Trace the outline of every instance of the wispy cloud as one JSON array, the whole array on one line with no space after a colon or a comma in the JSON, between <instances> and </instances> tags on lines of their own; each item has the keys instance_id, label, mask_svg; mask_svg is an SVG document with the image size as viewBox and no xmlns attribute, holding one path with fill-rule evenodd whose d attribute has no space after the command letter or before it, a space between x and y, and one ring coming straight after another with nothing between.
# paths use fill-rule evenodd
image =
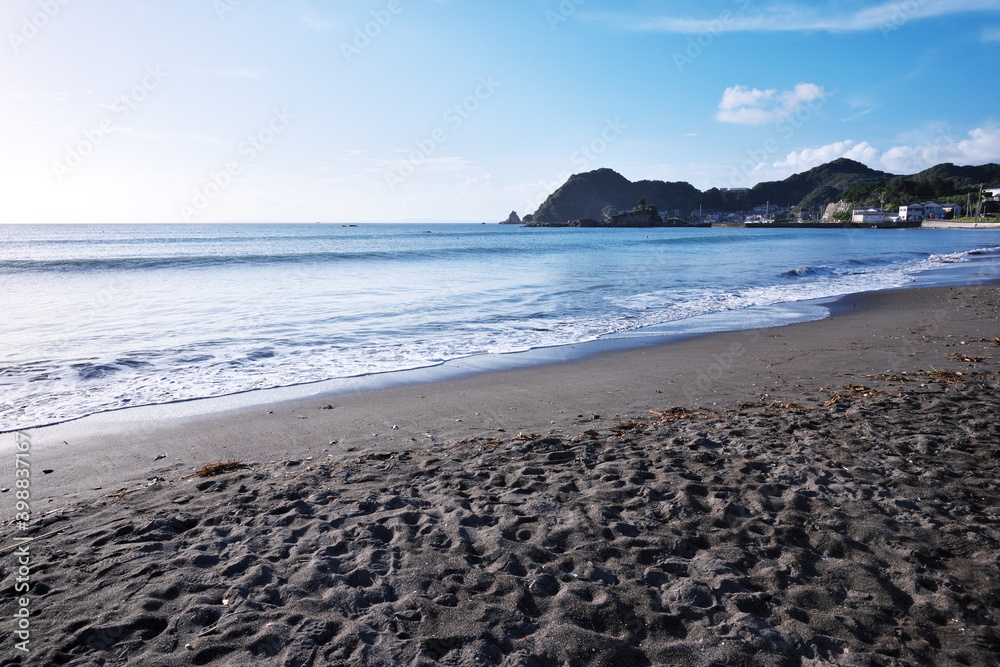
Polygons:
<instances>
[{"instance_id":1,"label":"wispy cloud","mask_svg":"<svg viewBox=\"0 0 1000 667\"><path fill-rule=\"evenodd\" d=\"M7 89L0 91L0 99L4 99L16 102L26 102L32 99L32 95L26 92Z\"/></svg>"},{"instance_id":2,"label":"wispy cloud","mask_svg":"<svg viewBox=\"0 0 1000 667\"><path fill-rule=\"evenodd\" d=\"M850 107L853 112L847 117L841 120L846 123L859 119L881 108L881 104L866 99L856 98L848 101Z\"/></svg>"},{"instance_id":3,"label":"wispy cloud","mask_svg":"<svg viewBox=\"0 0 1000 667\"><path fill-rule=\"evenodd\" d=\"M742 32L805 32L818 31L835 33L873 31L900 26L911 21L969 12L989 12L1000 13L1000 3L996 0L896 0L860 10L846 11L833 2L824 5L787 3L771 5L751 14L732 12L725 22L725 31ZM628 28L636 30L696 34L705 32L707 22L718 17L711 15L696 17L659 14L640 17L619 17L619 22Z\"/></svg>"},{"instance_id":4,"label":"wispy cloud","mask_svg":"<svg viewBox=\"0 0 1000 667\"><path fill-rule=\"evenodd\" d=\"M75 96L71 93L66 91L51 92L53 91L36 91L30 92L7 89L0 91L0 98L7 99L16 102L26 102L40 98L51 102L62 103L70 101Z\"/></svg>"},{"instance_id":5,"label":"wispy cloud","mask_svg":"<svg viewBox=\"0 0 1000 667\"><path fill-rule=\"evenodd\" d=\"M1000 43L1000 26L993 26L985 29L982 34L982 41L989 43Z\"/></svg>"},{"instance_id":6,"label":"wispy cloud","mask_svg":"<svg viewBox=\"0 0 1000 667\"><path fill-rule=\"evenodd\" d=\"M213 70L202 70L204 73L218 76L249 79L259 79L265 72L265 70L251 67L227 67Z\"/></svg>"},{"instance_id":7,"label":"wispy cloud","mask_svg":"<svg viewBox=\"0 0 1000 667\"><path fill-rule=\"evenodd\" d=\"M286 0L285 5L287 9L293 13L296 19L311 30L321 33L325 33L342 27L331 21L319 11L309 3L302 0Z\"/></svg>"},{"instance_id":8,"label":"wispy cloud","mask_svg":"<svg viewBox=\"0 0 1000 667\"><path fill-rule=\"evenodd\" d=\"M430 172L453 173L464 173L482 170L481 166L475 161L460 157L431 157L423 159L419 165L421 170L425 170ZM376 165L384 169L390 169L398 167L401 164L407 162L406 160L372 160L372 164ZM408 149L407 152L413 152Z\"/></svg>"},{"instance_id":9,"label":"wispy cloud","mask_svg":"<svg viewBox=\"0 0 1000 667\"><path fill-rule=\"evenodd\" d=\"M48 100L54 102L61 103L70 101L74 96L69 92L64 91L58 92L50 92L36 91L35 94Z\"/></svg>"},{"instance_id":10,"label":"wispy cloud","mask_svg":"<svg viewBox=\"0 0 1000 667\"><path fill-rule=\"evenodd\" d=\"M297 17L302 23L312 30L320 33L329 32L337 28L336 24L330 22L315 16L304 14L298 14Z\"/></svg>"},{"instance_id":11,"label":"wispy cloud","mask_svg":"<svg viewBox=\"0 0 1000 667\"><path fill-rule=\"evenodd\" d=\"M809 104L827 99L828 94L823 87L812 83L800 83L791 90L782 92L773 89L761 90L739 85L727 88L719 104L716 119L720 122L746 125L777 124L788 118Z\"/></svg>"}]
</instances>

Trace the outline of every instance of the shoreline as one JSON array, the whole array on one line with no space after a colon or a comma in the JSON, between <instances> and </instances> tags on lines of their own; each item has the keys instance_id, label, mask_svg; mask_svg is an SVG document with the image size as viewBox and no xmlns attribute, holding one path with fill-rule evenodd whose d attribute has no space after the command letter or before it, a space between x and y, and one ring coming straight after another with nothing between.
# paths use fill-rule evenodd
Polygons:
<instances>
[{"instance_id":1,"label":"shoreline","mask_svg":"<svg viewBox=\"0 0 1000 667\"><path fill-rule=\"evenodd\" d=\"M247 664L496 665L504 667L646 665L993 665L1000 650L1000 449L1000 338L1000 286L993 284L866 293L843 299L828 319L765 329L708 334L665 345L419 385L306 399L154 424L119 424L103 433L30 432L32 527L22 532L8 519L0 530L8 556L0 570L0 585L12 591L20 571L13 563L30 551L30 591L0 600L0 614L30 608L31 655L12 655L4 664L243 665Z\"/></svg>"},{"instance_id":2,"label":"shoreline","mask_svg":"<svg viewBox=\"0 0 1000 667\"><path fill-rule=\"evenodd\" d=\"M35 429L117 412L133 415L137 409L153 416L170 412L179 416L285 400L364 384L383 385L461 376L465 367L476 372L589 354L590 349L611 349L630 345L619 339L636 338L636 345L654 345L679 335L704 333L703 322L712 321L709 331L733 330L825 316L822 305L844 290L894 289L913 279L913 284L966 284L1000 279L1000 265L993 244L984 241L979 249L927 255L927 263L915 258L899 275L870 279L867 269L841 276L830 285L824 276L816 285L799 286L796 277L812 273L812 266L778 271L781 287L739 289L694 300L693 311L710 311L693 317L691 307L643 308L641 303L621 320L601 323L599 336L589 329L563 331L560 326L539 329L556 334L527 335L505 353L482 353L492 345L483 341L471 347L453 346L451 354L434 348L416 354L389 355L370 364L348 353L343 365L322 351L319 365L281 349L276 352L287 372L268 372L263 369L251 376L227 375L202 383L198 365L175 367L142 353L130 353L112 363L102 352L92 352L95 366L78 364L67 370L68 385L51 388L22 373L9 383L4 415L8 417L0 435L30 428ZM132 365L151 368L133 377L119 370ZM107 379L88 381L89 373L106 373ZM615 328L639 327L614 334ZM858 261L878 265L877 258ZM775 301L769 306L747 304ZM828 267L822 266L816 271L822 275ZM811 308L821 314L802 312ZM110 365L106 370L96 359ZM77 373L84 379L72 382ZM69 362L52 362L56 367ZM665 317L669 322L655 324Z\"/></svg>"},{"instance_id":3,"label":"shoreline","mask_svg":"<svg viewBox=\"0 0 1000 667\"><path fill-rule=\"evenodd\" d=\"M906 288L849 295L827 305L832 314L828 318L773 327L692 335L654 346L630 340L604 342L613 348L581 355L574 345L539 351L543 361L524 356L520 366L496 369L488 358L482 367L475 359L384 378L360 377L347 380L336 391L293 398L218 409L219 398L182 403L185 412L178 418L175 404L126 409L26 431L51 471L38 492L48 499L78 500L169 473L195 470L208 463L224 460L273 461L291 458L340 461L364 454L437 446L445 442L526 431L551 434L570 432L595 414L606 420L641 416L664 407L736 405L760 393L797 403L822 395L816 389L837 377L910 369L916 359L938 354L936 368L954 370L962 367L899 323L907 319L937 330L956 323L949 320L997 288L988 286ZM872 343L858 337L861 330L893 329L894 335L878 334ZM989 325L972 320L965 325L983 329L981 338L989 333ZM14 432L3 435L3 449L13 446Z\"/></svg>"},{"instance_id":4,"label":"shoreline","mask_svg":"<svg viewBox=\"0 0 1000 667\"><path fill-rule=\"evenodd\" d=\"M697 336L783 326L827 318L838 301L853 295L845 295L747 308L732 312L723 311L601 336L592 340L543 346L503 353L481 353L448 359L425 366L377 371L348 376L236 391L220 395L178 399L166 402L123 406L30 426L0 431L0 437L26 431L37 431L64 427L75 422L119 423L145 419L158 420L178 420L200 415L348 393L377 391L398 386L443 382L476 374L504 372L528 367L568 362L610 352L666 345ZM964 277L954 284L965 285ZM722 315L722 323L714 323Z\"/></svg>"}]
</instances>

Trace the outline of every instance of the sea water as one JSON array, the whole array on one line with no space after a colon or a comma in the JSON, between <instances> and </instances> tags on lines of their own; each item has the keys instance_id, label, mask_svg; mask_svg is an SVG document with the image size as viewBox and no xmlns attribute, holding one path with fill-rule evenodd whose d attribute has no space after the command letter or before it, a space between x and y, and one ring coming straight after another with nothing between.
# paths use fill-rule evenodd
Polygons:
<instances>
[{"instance_id":1,"label":"sea water","mask_svg":"<svg viewBox=\"0 0 1000 667\"><path fill-rule=\"evenodd\" d=\"M539 229L495 225L303 224L233 224L225 225L0 225L0 431L53 423L101 411L436 365L461 357L502 354L642 332L708 317L737 326L739 313L758 308L932 281L936 271L951 282L975 282L1000 276L1000 235L991 230Z\"/></svg>"}]
</instances>

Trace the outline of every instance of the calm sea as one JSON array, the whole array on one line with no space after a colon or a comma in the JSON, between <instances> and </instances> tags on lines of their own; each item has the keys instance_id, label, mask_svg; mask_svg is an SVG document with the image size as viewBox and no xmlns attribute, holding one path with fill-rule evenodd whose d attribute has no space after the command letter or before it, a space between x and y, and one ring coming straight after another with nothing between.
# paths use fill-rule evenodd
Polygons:
<instances>
[{"instance_id":1,"label":"calm sea","mask_svg":"<svg viewBox=\"0 0 1000 667\"><path fill-rule=\"evenodd\" d=\"M998 273L1000 235L990 231L945 230L535 229L493 225L7 225L0 228L0 431L45 424L106 410L380 372L432 366L454 358L568 344L701 316L905 285L966 267L963 280L975 282Z\"/></svg>"}]
</instances>

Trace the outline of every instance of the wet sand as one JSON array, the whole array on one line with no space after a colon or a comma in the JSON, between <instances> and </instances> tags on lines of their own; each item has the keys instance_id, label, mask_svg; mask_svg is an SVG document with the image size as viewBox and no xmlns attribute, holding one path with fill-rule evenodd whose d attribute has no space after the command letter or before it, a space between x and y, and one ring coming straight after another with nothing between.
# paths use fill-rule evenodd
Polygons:
<instances>
[{"instance_id":1,"label":"wet sand","mask_svg":"<svg viewBox=\"0 0 1000 667\"><path fill-rule=\"evenodd\" d=\"M32 529L3 525L2 614L9 620L17 609L15 537L43 536L31 544L31 654L14 651L13 621L2 626L6 664L281 665L600 665L997 664L1000 642L995 615L1000 606L998 394L1000 288L986 285L873 293L850 298L834 318L780 328L707 335L664 346L608 353L568 362L369 392L345 393L174 420L93 426L84 421L31 432ZM219 476L199 476L205 465L225 460L245 464Z\"/></svg>"}]
</instances>

